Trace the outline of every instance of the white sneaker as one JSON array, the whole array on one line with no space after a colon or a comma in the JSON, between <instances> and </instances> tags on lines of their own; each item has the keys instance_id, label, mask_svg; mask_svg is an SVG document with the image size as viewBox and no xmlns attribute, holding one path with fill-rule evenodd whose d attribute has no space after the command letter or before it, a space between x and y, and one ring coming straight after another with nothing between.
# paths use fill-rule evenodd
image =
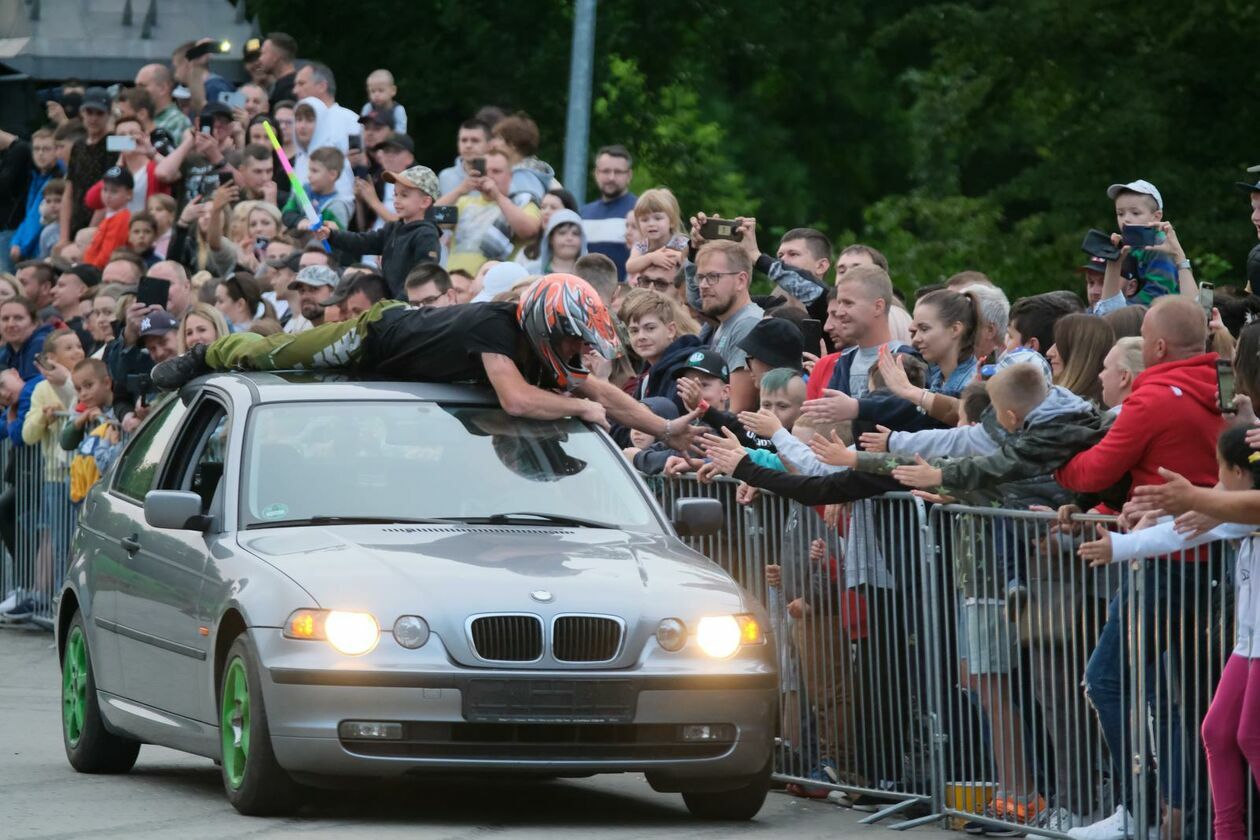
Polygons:
<instances>
[{"instance_id":1,"label":"white sneaker","mask_svg":"<svg viewBox=\"0 0 1260 840\"><path fill-rule=\"evenodd\" d=\"M1045 810L1037 822L1039 827L1054 831L1065 832L1082 825L1083 818L1064 807L1056 807Z\"/></svg>"},{"instance_id":2,"label":"white sneaker","mask_svg":"<svg viewBox=\"0 0 1260 840\"><path fill-rule=\"evenodd\" d=\"M1068 836L1080 840L1123 840L1134 837L1135 820L1122 804L1116 810L1113 815L1089 825L1073 828L1067 831Z\"/></svg>"}]
</instances>

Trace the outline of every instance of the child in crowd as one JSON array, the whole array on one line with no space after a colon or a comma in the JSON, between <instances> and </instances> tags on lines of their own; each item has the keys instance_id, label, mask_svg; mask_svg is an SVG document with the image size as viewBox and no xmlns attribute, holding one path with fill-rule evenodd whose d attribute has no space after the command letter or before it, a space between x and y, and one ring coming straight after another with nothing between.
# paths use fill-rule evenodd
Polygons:
<instances>
[{"instance_id":1,"label":"child in crowd","mask_svg":"<svg viewBox=\"0 0 1260 840\"><path fill-rule=\"evenodd\" d=\"M104 207L105 217L99 224L82 260L103 270L115 248L126 246L129 235L130 213L127 207L132 198L134 187L133 175L123 167L113 166L106 171L102 179L101 197Z\"/></svg>"},{"instance_id":2,"label":"child in crowd","mask_svg":"<svg viewBox=\"0 0 1260 840\"><path fill-rule=\"evenodd\" d=\"M60 239L60 215L61 203L65 193L67 182L64 178L53 178L45 186L42 200L39 207L41 229L38 239L37 253L39 259L45 259L52 254L52 249Z\"/></svg>"},{"instance_id":3,"label":"child in crowd","mask_svg":"<svg viewBox=\"0 0 1260 840\"><path fill-rule=\"evenodd\" d=\"M97 359L84 359L74 366L72 378L78 400L73 417L63 426L60 442L61 448L75 453L70 460L70 501L79 504L121 451L121 428L113 409L113 383L105 363Z\"/></svg>"},{"instance_id":4,"label":"child in crowd","mask_svg":"<svg viewBox=\"0 0 1260 840\"><path fill-rule=\"evenodd\" d=\"M735 415L725 410L729 400L729 369L721 355L707 347L700 347L688 356L683 368L672 373L677 380L677 395L686 411L694 410L704 400L703 389L697 375L688 372L693 369L697 369L710 376L720 377L721 381L727 385L726 395L721 402L708 401L708 408L701 416L701 421L716 430L723 429L729 430L743 445L758 449L775 449L769 440L759 437L745 428Z\"/></svg>"},{"instance_id":5,"label":"child in crowd","mask_svg":"<svg viewBox=\"0 0 1260 840\"><path fill-rule=\"evenodd\" d=\"M59 586L66 562L72 523L72 510L68 492L68 459L59 444L59 433L67 407L75 404L75 391L70 379L70 371L86 356L75 330L64 328L51 332L44 344L44 352L36 357L36 365L43 376L32 393L31 405L22 424L22 440L26 445L39 447L43 469L42 504L39 517L40 541L37 556L37 585L45 591L54 591Z\"/></svg>"},{"instance_id":6,"label":"child in crowd","mask_svg":"<svg viewBox=\"0 0 1260 840\"><path fill-rule=\"evenodd\" d=\"M636 275L650 265L656 265L674 271L686 262L689 240L682 230L681 211L676 198L668 188L647 189L637 200L634 211L641 239L634 244L626 264L627 272Z\"/></svg>"},{"instance_id":7,"label":"child in crowd","mask_svg":"<svg viewBox=\"0 0 1260 840\"><path fill-rule=\"evenodd\" d=\"M322 221L333 223L340 230L346 230L354 210L352 202L340 197L335 187L345 163L345 155L337 148L324 146L310 152L307 181L304 185L308 198ZM282 209L283 222L287 228L303 228L307 226L302 208L294 194Z\"/></svg>"},{"instance_id":8,"label":"child in crowd","mask_svg":"<svg viewBox=\"0 0 1260 840\"><path fill-rule=\"evenodd\" d=\"M1113 237L1113 242L1120 245L1125 227L1155 228L1156 245L1129 249L1122 261L1109 262L1104 273L1103 289L1099 293L1101 300L1094 307L1094 314L1103 315L1128 303L1150 305L1156 297L1180 292L1179 273L1182 267L1189 268L1172 226L1163 222L1163 199L1157 188L1149 182L1141 179L1125 184L1112 184L1106 194L1114 203L1119 233Z\"/></svg>"},{"instance_id":9,"label":"child in crowd","mask_svg":"<svg viewBox=\"0 0 1260 840\"><path fill-rule=\"evenodd\" d=\"M703 401L724 415L730 396L729 371L721 356L709 349L701 347L695 350L673 374L684 410L691 411ZM704 462L687 454L669 450L662 467L668 476L694 471ZM646 462L636 460L635 464L642 472Z\"/></svg>"},{"instance_id":10,"label":"child in crowd","mask_svg":"<svg viewBox=\"0 0 1260 840\"><path fill-rule=\"evenodd\" d=\"M1235 562L1235 594L1236 640L1201 727L1214 811L1213 836L1222 840L1242 840L1247 837L1248 773L1260 787L1260 642L1260 601L1254 589L1260 562L1255 526L1225 523L1196 536L1188 532L1178 532L1172 519L1147 527L1149 520L1145 520L1131 533L1110 532L1098 524L1098 539L1081 545L1078 553L1096 566L1187 551L1216 540L1241 540ZM1236 493L1260 489L1260 455L1247 442L1247 425L1236 425L1221 433L1217 445L1218 489ZM1182 562L1176 556L1158 562Z\"/></svg>"},{"instance_id":11,"label":"child in crowd","mask_svg":"<svg viewBox=\"0 0 1260 840\"><path fill-rule=\"evenodd\" d=\"M142 211L132 216L130 221L127 247L138 255L144 261L146 268L151 267L162 259L155 252L153 245L157 236L157 224L155 220L149 213Z\"/></svg>"},{"instance_id":12,"label":"child in crowd","mask_svg":"<svg viewBox=\"0 0 1260 840\"><path fill-rule=\"evenodd\" d=\"M814 437L815 428L812 423L798 424L806 392L804 379L798 370L784 367L771 370L762 375L760 382L761 409L757 412L745 411L738 414L738 421L749 432L764 440L772 442L775 433L790 429L796 438L807 444ZM776 469L787 469L789 465L785 464L778 456L765 451L759 453L755 450L750 453L756 463ZM798 434L797 425L803 428Z\"/></svg>"},{"instance_id":13,"label":"child in crowd","mask_svg":"<svg viewBox=\"0 0 1260 840\"><path fill-rule=\"evenodd\" d=\"M381 254L381 271L394 298L406 299L405 282L411 270L421 263L436 263L439 257L441 232L435 223L425 217L438 197L438 183L436 175L427 167L416 165L398 173L386 172L384 178L395 185L394 206L398 219L372 231L357 233L320 227L313 232L316 238L329 241L336 250L355 256ZM313 157L311 171L313 182L319 160ZM329 174L334 183L339 169L330 169ZM335 150L319 149L315 155Z\"/></svg>"},{"instance_id":14,"label":"child in crowd","mask_svg":"<svg viewBox=\"0 0 1260 840\"><path fill-rule=\"evenodd\" d=\"M683 368L687 360L701 345L698 338L699 326L678 302L654 291L643 289L632 289L626 294L618 311L620 321L626 325L630 347L643 362L643 367L627 385L630 393L640 399L655 396L663 396L674 400L681 410L683 403L677 396L677 386L674 374Z\"/></svg>"},{"instance_id":15,"label":"child in crowd","mask_svg":"<svg viewBox=\"0 0 1260 840\"><path fill-rule=\"evenodd\" d=\"M165 259L170 242L177 208L177 201L171 195L155 195L148 198L146 212L153 218L156 229L156 234L152 247L155 254L161 259Z\"/></svg>"},{"instance_id":16,"label":"child in crowd","mask_svg":"<svg viewBox=\"0 0 1260 840\"><path fill-rule=\"evenodd\" d=\"M373 112L384 115L391 125L394 132L401 134L407 134L407 115L404 107L395 101L397 90L392 73L386 69L378 69L370 73L365 82L369 101L362 106L360 114L365 116Z\"/></svg>"},{"instance_id":17,"label":"child in crowd","mask_svg":"<svg viewBox=\"0 0 1260 840\"><path fill-rule=\"evenodd\" d=\"M56 157L53 129L43 128L34 132L31 137L31 166L29 182L26 186L23 198L25 210L21 222L13 233L10 243L10 260L14 263L39 257L39 239L42 228L47 223L40 213L47 185L62 173ZM15 185L8 185L11 190Z\"/></svg>"}]
</instances>

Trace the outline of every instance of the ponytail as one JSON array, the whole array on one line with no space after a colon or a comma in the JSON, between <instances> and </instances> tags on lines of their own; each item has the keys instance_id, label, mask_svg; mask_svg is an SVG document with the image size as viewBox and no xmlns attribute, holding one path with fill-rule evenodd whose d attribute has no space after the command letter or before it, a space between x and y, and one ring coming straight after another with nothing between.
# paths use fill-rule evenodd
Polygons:
<instances>
[{"instance_id":1,"label":"ponytail","mask_svg":"<svg viewBox=\"0 0 1260 840\"><path fill-rule=\"evenodd\" d=\"M1250 427L1244 424L1228 427L1219 437L1217 448L1221 460L1231 466L1239 468L1251 475L1253 488L1260 488L1260 453L1249 445L1246 440L1246 434Z\"/></svg>"},{"instance_id":2,"label":"ponytail","mask_svg":"<svg viewBox=\"0 0 1260 840\"><path fill-rule=\"evenodd\" d=\"M936 309L940 321L948 326L957 323L962 324L963 330L959 338L958 362L963 362L972 357L980 318L980 302L973 292L961 293L946 289L940 289L924 295L917 300L916 305L928 305Z\"/></svg>"}]
</instances>

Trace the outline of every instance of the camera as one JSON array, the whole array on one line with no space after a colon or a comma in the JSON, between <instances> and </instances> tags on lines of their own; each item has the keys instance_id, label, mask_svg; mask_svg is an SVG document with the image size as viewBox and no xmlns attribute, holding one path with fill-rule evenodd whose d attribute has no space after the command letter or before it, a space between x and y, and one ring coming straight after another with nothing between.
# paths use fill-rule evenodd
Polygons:
<instances>
[{"instance_id":1,"label":"camera","mask_svg":"<svg viewBox=\"0 0 1260 840\"><path fill-rule=\"evenodd\" d=\"M457 224L458 218L458 207L451 205L441 205L439 206L434 206L430 209L431 215L431 220L438 225L453 225Z\"/></svg>"}]
</instances>

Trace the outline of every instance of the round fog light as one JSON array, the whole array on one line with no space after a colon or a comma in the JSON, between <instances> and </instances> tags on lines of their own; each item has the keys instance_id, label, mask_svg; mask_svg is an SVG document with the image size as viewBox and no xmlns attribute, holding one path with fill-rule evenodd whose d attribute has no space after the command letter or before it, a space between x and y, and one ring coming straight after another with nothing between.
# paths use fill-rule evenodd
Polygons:
<instances>
[{"instance_id":1,"label":"round fog light","mask_svg":"<svg viewBox=\"0 0 1260 840\"><path fill-rule=\"evenodd\" d=\"M661 621L656 632L656 637L659 645L664 649L671 652L675 652L683 648L686 641L686 628L682 621L674 618L669 618Z\"/></svg>"},{"instance_id":2,"label":"round fog light","mask_svg":"<svg viewBox=\"0 0 1260 840\"><path fill-rule=\"evenodd\" d=\"M426 644L430 635L430 630L426 621L421 616L401 616L395 623L393 629L393 634L397 642L403 647L409 649L418 649Z\"/></svg>"}]
</instances>

